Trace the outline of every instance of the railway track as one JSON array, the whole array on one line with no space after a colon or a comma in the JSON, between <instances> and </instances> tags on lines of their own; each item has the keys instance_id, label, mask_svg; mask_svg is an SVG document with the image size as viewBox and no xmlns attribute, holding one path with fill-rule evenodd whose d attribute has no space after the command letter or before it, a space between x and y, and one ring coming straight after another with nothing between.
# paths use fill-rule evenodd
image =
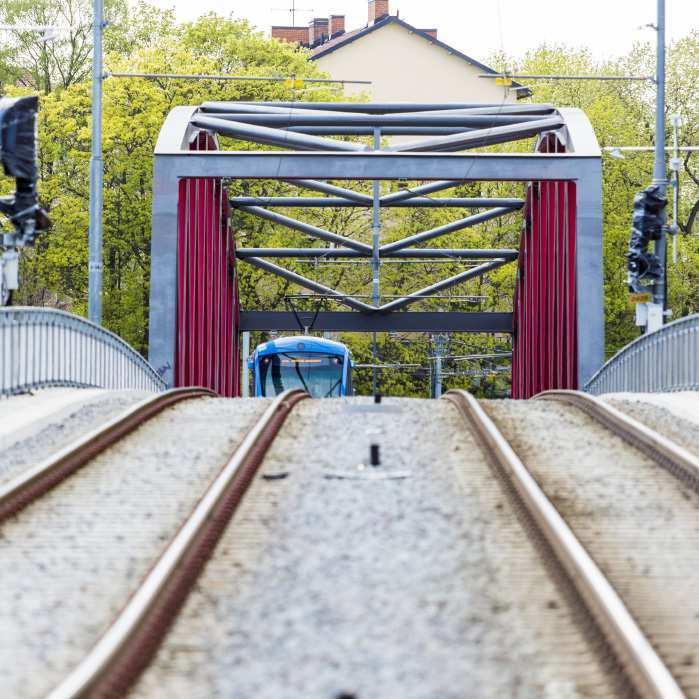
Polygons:
<instances>
[{"instance_id":1,"label":"railway track","mask_svg":"<svg viewBox=\"0 0 699 699\"><path fill-rule=\"evenodd\" d=\"M86 657L49 696L53 699L64 699L82 697L122 697L150 660L202 569L248 487L267 450L293 407L309 396L304 392L292 389L277 397L246 436L231 458L210 486L194 510L114 622Z\"/></svg>"},{"instance_id":2,"label":"railway track","mask_svg":"<svg viewBox=\"0 0 699 699\"><path fill-rule=\"evenodd\" d=\"M179 388L157 394L138 403L98 428L80 437L43 461L0 486L0 522L17 513L32 502L46 493L90 461L149 420L170 407L183 401L215 395L211 390L199 388Z\"/></svg>"},{"instance_id":3,"label":"railway track","mask_svg":"<svg viewBox=\"0 0 699 699\"><path fill-rule=\"evenodd\" d=\"M495 424L470 394L460 391L447 393L445 399L454 403L477 435L488 456L502 471L503 477L508 479L551 551L556 557L604 637L617 655L621 666L640 695L667 699L685 697L672 675L628 610L614 588L514 451Z\"/></svg>"},{"instance_id":4,"label":"railway track","mask_svg":"<svg viewBox=\"0 0 699 699\"><path fill-rule=\"evenodd\" d=\"M699 600L695 574L699 567L699 460L695 455L599 399L577 392L558 391L542 394L527 406L510 402L485 402L483 406L615 590L686 696L699 697L699 659L696 643L699 633Z\"/></svg>"},{"instance_id":5,"label":"railway track","mask_svg":"<svg viewBox=\"0 0 699 699\"><path fill-rule=\"evenodd\" d=\"M265 459L264 477L284 476L281 482L257 480L244 505L259 507L254 515L234 521L216 552L156 656L129 696L234 696L264 699L281 696L358 697L569 696L624 696L629 687L598 647L600 634L589 634L590 618L557 583L557 572L546 567L499 479L495 479L471 431L463 429L462 417L445 401L387 402L381 407L353 403L309 401L300 407ZM382 464L373 470L358 463L368 455L369 440L381 441ZM255 536L253 554L237 528L246 524L268 530ZM274 512L255 504L272 492L283 498ZM436 420L428 441L419 429L425 418Z\"/></svg>"},{"instance_id":6,"label":"railway track","mask_svg":"<svg viewBox=\"0 0 699 699\"><path fill-rule=\"evenodd\" d=\"M614 672L604 668L608 660L604 654L611 649L630 686L641 696L673 699L686 696L699 696L699 684L694 681L696 674L687 660L699 632L699 624L679 639L675 628L680 617L676 614L665 624L657 622L669 606L676 607L679 599L662 594L681 578L686 585L678 603L695 604L699 620L699 601L691 584L695 575L689 571L699 569L699 553L687 557L677 575L666 575L666 561L658 561L658 569L646 575L641 565L628 573L628 562L623 558L627 548L636 548L650 536L634 522L626 529L609 525L593 506L595 492L587 494L585 489L594 478L580 484L566 482L569 454L563 449L564 461L546 452L548 442L556 440L558 425L549 419L547 411L561 404L570 424L576 425L581 421L569 414L581 410L596 414L595 401L589 403L572 393L549 394L530 404L530 408L542 416L550 440L540 440L543 430L539 424L539 439L526 444L523 436L531 426L524 425L521 432L504 429L517 421L505 420L488 406L492 417L467 393L453 392L444 397L455 405L472 428L468 433L458 430L459 416L450 406L422 408L422 415L430 414L449 425L445 433L455 435L445 440L431 434L426 447L418 434L407 418L414 410L390 405L378 406L345 405L340 401L320 410L317 402L309 403L291 423L295 428L285 436L285 446L275 445L274 459L265 461L265 479L287 478L285 463L296 464L293 469L292 510L299 509L298 520L287 521L282 549L298 551L292 561L278 564L272 586L267 592L257 587L253 588L256 595L272 594L272 609L277 609L280 588L289 607L302 606L309 595L305 580L298 579L298 561L318 558L313 570L321 570L321 579L336 565L335 557L339 556L347 570L341 580L351 589L354 583L352 556L360 556L368 548L367 560L377 561L381 550L388 555L380 567L386 566L391 582L401 565L390 573L391 560L401 560L400 547L411 548L417 539L403 540L370 528L367 539L357 538L357 522L347 531L337 523L329 526L329 522L339 517L342 522L353 522L358 508L368 508L370 517L383 516L404 535L403 508L424 505L424 512L412 515L419 520L418 537L428 527L453 526L473 535L474 529L482 529L482 520L492 508L494 519L476 539L465 542L462 534L454 533L454 543L475 550L490 547L492 553L467 556L474 566L495 566L498 575L485 584L495 610L512 607L520 618L519 625L527 631L512 632L512 653L526 636L533 618L537 626L536 641L529 648L561 648L541 656L532 674L538 678L551 677L554 685L543 684L549 696L552 687L563 678L585 694L610 696L618 691ZM49 695L53 699L81 697L120 697L125 695L149 665L175 619L180 623L187 614L180 612L190 591L200 575L290 412L307 394L293 390L276 399L261 416L256 411L254 423L243 439L242 432L232 457L212 480L206 480L210 485L178 532L169 539L166 548L132 594L128 601L89 652L81 651L82 661L70 663L73 668ZM156 413L156 406L147 401L110 424L114 424L111 443L101 429L80 441L91 454L80 460L73 454L76 450L65 450L53 460L54 466L49 469L46 463L25 476L23 485L6 501L0 496L0 513L14 513L78 469L85 463ZM664 491L651 494L662 497L671 487L697 489L695 457L641 426L646 431L643 446L663 468L652 467L673 485L664 482ZM402 412L403 439L388 443L403 444L404 453L389 457L385 472L375 471L378 481L367 480L365 472L357 472L359 480L354 480L358 443L364 440L363 431L374 436L367 439L385 440L386 431ZM468 489L475 487L475 492L466 492L467 498L450 513L451 504L443 499L454 486L437 487L430 497L431 480L445 479L445 474L438 475L446 465L450 469L457 463L463 463L466 469L462 478ZM636 442L634 421L602 403L599 414L606 417L594 419L595 428L605 433L612 428L623 431L625 455L637 453L625 444ZM315 548L307 548L305 555L300 544L314 529L299 532L295 539L287 535L298 523L300 531L310 521L313 527L328 527L328 532L319 531L318 536L329 536L328 561ZM460 660L480 670L481 664L489 666L482 676L495 678L499 662L485 650L483 640L467 651L475 656ZM327 496L342 508L322 524L316 513L305 514L301 494L308 501L322 501ZM476 568L466 571L467 577L461 580L458 572L463 564L460 553L434 563L456 577L457 587L476 575ZM387 579L379 575L370 582L363 571L356 579L359 604L370 603L364 596L368 588L374 594ZM330 598L311 606L302 616L318 619L337 604L339 590L331 587ZM684 501L688 511L697 504L696 519L692 522L685 511L680 515L684 528L675 537L691 540L691 527L699 528L699 496L695 502ZM319 470L305 468L297 472L298 466L312 450L316 453L315 459L331 461ZM469 602L465 609L458 607L447 611L450 617L468 614L469 624L483 612ZM431 472L421 472L434 459L436 443L442 448L459 450L438 460L439 468ZM147 687L166 687L156 673L136 692L136 696L150 696ZM481 447L498 478L493 480L474 446L468 447L469 440ZM454 514L464 509L473 512L474 520L457 525ZM661 536L651 542L648 560L652 562L664 543ZM503 489L516 503L516 519L501 501ZM322 646L322 635L312 641L319 646L320 661L327 665L329 648ZM557 602L553 591L542 591L548 586L557 587L562 576L566 590ZM543 554L547 565L538 572L528 567ZM508 586L518 586L518 590L505 600L498 598L500 587L507 593ZM335 424L344 424L347 434L341 439L333 434ZM265 635L270 630L251 616L247 621L252 629L265 628ZM527 612L522 608L527 594L538 599ZM539 553L523 554L530 537ZM239 634L255 649L255 643L249 636L250 631L242 628ZM262 695L241 690L240 696L279 696L273 691ZM230 560L219 562L218 568L227 568L223 576L230 574ZM498 649L507 657L501 641L487 641ZM422 598L420 591L417 597L407 597L408 608ZM470 592L463 591L467 598L472 598L474 591L484 584L482 579ZM289 633L286 619L280 622L284 639ZM591 641L587 631L577 636L586 625L594 626ZM508 560L505 565L492 562L495 556ZM318 583L310 580L314 594L319 594ZM279 579L280 571L288 571L292 577ZM439 575L427 578L439 587ZM307 440L290 449L299 439L299 433ZM160 672L169 665L166 661L158 663ZM332 612L329 617L336 623L339 612ZM502 619L486 622L502 627ZM609 446L601 439L600 454ZM205 575L199 586L212 583ZM360 691L346 695L362 697L366 694ZM465 452L459 434L467 438ZM621 543L614 540L619 531L623 535ZM311 653L307 638L301 645ZM531 525L537 530L535 536L526 528ZM214 595L214 587L206 587L207 594ZM619 464L624 469L627 478L629 464ZM493 696L503 695L503 684ZM419 609L414 607L411 613L421 617ZM573 440L567 447L574 450L577 443ZM586 665L585 671L574 665L577 657L579 666ZM345 634L341 625L334 633ZM275 535L271 529L267 536L274 540ZM661 610L657 606L658 599L665 605ZM381 605L390 610L392 601ZM529 696L528 690L522 689L521 696ZM380 491L371 482L382 483ZM245 599L235 602L245 608ZM280 638L271 645L280 648ZM391 656L400 668L406 666ZM139 412L138 407L147 407L146 412ZM577 468L577 474L590 475ZM333 666L340 669L344 660ZM562 610L569 604L572 612ZM183 633L180 629L179 639L182 644ZM187 397L206 394L195 392ZM185 644L189 633L184 629ZM584 432L588 426L577 425ZM356 618L356 608L349 617ZM356 668L357 657L350 664ZM425 552L433 550L427 543ZM371 553L371 545L379 548ZM577 632L571 627L581 625ZM295 585L302 586L294 593ZM219 581L223 579L219 569Z\"/></svg>"},{"instance_id":7,"label":"railway track","mask_svg":"<svg viewBox=\"0 0 699 699\"><path fill-rule=\"evenodd\" d=\"M537 400L557 401L580 409L632 446L645 454L659 465L666 469L695 491L699 493L699 458L686 449L654 430L594 396L576 391L548 391L537 396Z\"/></svg>"}]
</instances>

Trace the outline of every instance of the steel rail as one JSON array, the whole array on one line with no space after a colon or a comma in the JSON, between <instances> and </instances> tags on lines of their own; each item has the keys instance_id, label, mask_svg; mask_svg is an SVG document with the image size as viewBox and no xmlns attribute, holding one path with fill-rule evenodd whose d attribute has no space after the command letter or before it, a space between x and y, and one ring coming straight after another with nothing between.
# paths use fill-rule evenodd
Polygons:
<instances>
[{"instance_id":1,"label":"steel rail","mask_svg":"<svg viewBox=\"0 0 699 699\"><path fill-rule=\"evenodd\" d=\"M541 393L534 398L541 400L550 400L565 403L577 407L632 446L638 449L658 464L665 468L682 481L692 486L695 491L699 492L699 458L680 445L596 397L582 392L562 390L554 390Z\"/></svg>"},{"instance_id":2,"label":"steel rail","mask_svg":"<svg viewBox=\"0 0 699 699\"><path fill-rule=\"evenodd\" d=\"M43 495L101 453L150 419L169 407L185 400L217 395L206 388L178 388L161 393L140 402L101 426L72 442L40 463L0 486L0 521L12 516Z\"/></svg>"},{"instance_id":3,"label":"steel rail","mask_svg":"<svg viewBox=\"0 0 699 699\"><path fill-rule=\"evenodd\" d=\"M295 388L279 395L247 434L228 462L213 481L193 511L113 623L80 664L48 695L49 699L74 699L91 696L123 696L150 661L241 501L268 449L294 406L310 396Z\"/></svg>"},{"instance_id":4,"label":"steel rail","mask_svg":"<svg viewBox=\"0 0 699 699\"><path fill-rule=\"evenodd\" d=\"M503 472L546 542L569 577L570 581L609 644L616 654L629 679L641 696L668 699L679 699L685 696L674 678L627 609L620 597L496 426L471 395L463 391L451 391L443 397L452 402L471 426L487 454Z\"/></svg>"}]
</instances>

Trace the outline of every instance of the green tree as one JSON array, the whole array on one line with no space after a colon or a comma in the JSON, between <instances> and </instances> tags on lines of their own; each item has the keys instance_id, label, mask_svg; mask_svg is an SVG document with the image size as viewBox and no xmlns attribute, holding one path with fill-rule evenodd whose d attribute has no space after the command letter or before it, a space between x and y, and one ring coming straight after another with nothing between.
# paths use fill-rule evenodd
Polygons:
<instances>
[{"instance_id":1,"label":"green tree","mask_svg":"<svg viewBox=\"0 0 699 699\"><path fill-rule=\"evenodd\" d=\"M112 78L105 81L104 98L104 316L105 324L143 352L147 350L147 325L150 265L151 173L153 146L166 115L176 105L200 103L205 100L244 100L289 99L292 93L283 83L121 79ZM57 305L82 314L86 313L88 194L90 143L90 84L82 80L42 97L39 131L42 179L41 196L55 224L24 257L20 302ZM263 37L245 22L211 15L192 23L179 25L171 23L171 15L153 14L143 7L141 28L132 16L128 35L144 44L124 55L122 45L106 56L107 70L114 72L224 73L233 70L242 75L279 74L316 75L318 70L307 59L307 53ZM170 27L167 32L154 34L147 23L154 18ZM331 90L310 93L318 99L333 99ZM215 29L216 43L210 40Z\"/></svg>"},{"instance_id":2,"label":"green tree","mask_svg":"<svg viewBox=\"0 0 699 699\"><path fill-rule=\"evenodd\" d=\"M46 95L56 88L65 88L88 78L91 68L92 40L92 0L4 0L0 7L0 23L21 26L37 25L54 27L58 33L51 41L44 41L43 35L34 31L21 30L9 32L8 48L1 56L5 66L0 77L34 89ZM128 0L105 0L105 20L110 28L105 34L105 49L109 51L115 48L114 39L123 46L124 28L128 11Z\"/></svg>"}]
</instances>

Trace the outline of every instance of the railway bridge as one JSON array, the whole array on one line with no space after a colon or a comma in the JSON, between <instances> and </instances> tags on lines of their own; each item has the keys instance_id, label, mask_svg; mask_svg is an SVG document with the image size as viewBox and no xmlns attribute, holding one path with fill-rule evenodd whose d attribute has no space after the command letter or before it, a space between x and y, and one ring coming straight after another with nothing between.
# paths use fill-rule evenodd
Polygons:
<instances>
[{"instance_id":1,"label":"railway bridge","mask_svg":"<svg viewBox=\"0 0 699 699\"><path fill-rule=\"evenodd\" d=\"M83 319L54 309L0 308L0 522L4 566L0 566L0 696L39 698L198 696L270 697L301 696L321 699L630 696L676 699L699 696L697 572L699 516L699 315L680 319L631 343L601 368L602 330L598 148L583 114L542 105L511 110L489 106L398 105L210 105L173 111L160 138L155 166L151 355L157 370L119 337ZM238 392L238 335L242 330L293 328L294 314L238 308L237 264L252 264L351 310L319 312L317 329L373 332L386 330L512 333L514 340L514 397L527 397L553 385L533 400L479 401L464 391L451 391L440 401L371 397L311 401L300 389L271 398L227 399ZM425 297L516 261L516 296L508 314L428 313L406 310ZM299 274L278 261L319 257L364 262L372 271L371 303ZM464 268L429 287L388 299L382 296L381 259L445 259ZM519 249L425 248L420 244L520 210L523 219ZM324 242L326 247L236 249L230 207ZM401 240L381 240L381 211L394 206L472 208L478 212ZM317 206L362 207L372 211L372 244L273 211ZM226 185L235 179L280 179L324 196L229 197ZM459 183L479 180L523 182L522 198L430 197ZM461 150L536 136L536 152L463 154ZM419 183L386 193L375 183L369 196L346 181L397 179ZM295 150L225 151L216 146L228 137ZM373 136L373 149L330 135Z\"/></svg>"},{"instance_id":2,"label":"railway bridge","mask_svg":"<svg viewBox=\"0 0 699 699\"><path fill-rule=\"evenodd\" d=\"M602 364L604 343L601 200L601 153L590 123L582 111L543 105L274 103L207 102L197 107L175 107L163 125L154 154L152 261L150 316L150 361L169 386L203 385L227 396L239 394L240 332L255 330L297 330L300 322L318 331L371 332L375 331L504 333L513 335L513 397L526 398L548 389L573 389L583 386ZM509 264L516 264L516 288L511 308L500 312L408 311L423 299ZM236 272L238 264L249 264L306 289L336 309L301 317L292 311L264 311L240 307ZM287 259L364 262L371 271L371 292L367 298L351 295L291 270L282 262ZM381 265L387 260L453 261L458 271L421 289L408 289L389 299L381 290ZM521 237L517 249L430 246L423 245L514 212L521 212ZM229 216L231 207L322 244L305 247L237 248ZM382 213L393 207L439 207L456 213L449 223L388 243L382 232ZM307 223L287 212L322 207L356 207L371 212L372 237L369 242ZM466 182L522 182L519 198L433 196ZM228 196L227 184L250 180L284 182L302 191L293 196L273 197ZM514 152L511 143L536 138L533 152ZM410 185L382 194L381 182L407 181ZM371 195L355 186L365 180L373 183ZM234 139L238 150L222 149L223 139Z\"/></svg>"}]
</instances>

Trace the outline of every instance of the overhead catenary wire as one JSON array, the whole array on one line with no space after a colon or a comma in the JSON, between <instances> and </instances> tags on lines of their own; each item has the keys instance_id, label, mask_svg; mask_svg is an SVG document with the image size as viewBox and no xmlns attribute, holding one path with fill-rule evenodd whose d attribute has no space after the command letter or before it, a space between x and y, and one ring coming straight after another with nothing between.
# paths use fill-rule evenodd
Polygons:
<instances>
[{"instance_id":1,"label":"overhead catenary wire","mask_svg":"<svg viewBox=\"0 0 699 699\"><path fill-rule=\"evenodd\" d=\"M295 76L248 76L213 74L194 74L160 73L116 72L107 72L104 77L119 78L165 79L205 80L224 81L258 81L291 83L350 84L358 84L371 85L373 81L361 80L331 79L321 78L299 78Z\"/></svg>"}]
</instances>

